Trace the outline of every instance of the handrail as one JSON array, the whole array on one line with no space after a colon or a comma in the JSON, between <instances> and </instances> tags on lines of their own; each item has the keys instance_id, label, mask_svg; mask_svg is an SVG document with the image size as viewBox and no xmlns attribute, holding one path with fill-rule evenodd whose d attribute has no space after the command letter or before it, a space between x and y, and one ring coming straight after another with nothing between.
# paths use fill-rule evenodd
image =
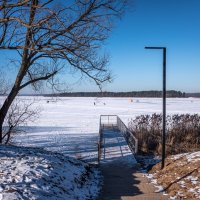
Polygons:
<instances>
[{"instance_id":1,"label":"handrail","mask_svg":"<svg viewBox=\"0 0 200 200\"><path fill-rule=\"evenodd\" d=\"M120 131L124 136L132 152L136 154L138 153L138 140L131 132L126 126L122 120L118 117L117 118L117 124Z\"/></svg>"},{"instance_id":2,"label":"handrail","mask_svg":"<svg viewBox=\"0 0 200 200\"><path fill-rule=\"evenodd\" d=\"M98 143L98 165L100 162L101 155L101 151L102 137L102 133L101 120L101 116L100 118L99 126L99 130Z\"/></svg>"},{"instance_id":3,"label":"handrail","mask_svg":"<svg viewBox=\"0 0 200 200\"><path fill-rule=\"evenodd\" d=\"M118 116L116 115L100 115L99 125L99 129L98 142L98 165L100 162L101 154L102 138L102 130L103 130L105 126L107 126L111 125L113 127L114 125L117 126L117 118ZM115 118L116 123L110 123L114 121L111 120L111 118L114 118L112 117L116 118L116 120ZM106 120L107 121L103 121L104 117Z\"/></svg>"},{"instance_id":4,"label":"handrail","mask_svg":"<svg viewBox=\"0 0 200 200\"><path fill-rule=\"evenodd\" d=\"M117 125L117 117L119 116L115 115L100 115L101 123L102 127L104 125L111 125L109 126L113 125Z\"/></svg>"},{"instance_id":5,"label":"handrail","mask_svg":"<svg viewBox=\"0 0 200 200\"><path fill-rule=\"evenodd\" d=\"M138 140L131 132L126 126L122 120L117 116L119 115L100 115L99 128L98 145L98 165L100 162L101 155L102 137L102 131L106 126L109 127L111 126L113 128L114 126L118 128L121 133L122 133L128 144L130 148L133 153L137 154L138 150ZM103 120L104 118L104 122Z\"/></svg>"}]
</instances>

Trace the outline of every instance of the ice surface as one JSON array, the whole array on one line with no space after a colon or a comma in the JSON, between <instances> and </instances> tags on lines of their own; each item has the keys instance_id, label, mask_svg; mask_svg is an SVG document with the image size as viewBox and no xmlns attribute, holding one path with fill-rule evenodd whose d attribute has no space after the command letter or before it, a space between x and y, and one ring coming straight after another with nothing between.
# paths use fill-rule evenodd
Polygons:
<instances>
[{"instance_id":1,"label":"ice surface","mask_svg":"<svg viewBox=\"0 0 200 200\"><path fill-rule=\"evenodd\" d=\"M21 96L19 100L31 101L35 99L35 107L40 107L42 111L41 111L39 119L37 121L28 123L27 127L21 127L27 132L15 138L15 143L19 145L42 147L52 151L62 152L63 153L86 161L95 162L97 159L97 142L99 127L99 119L100 115L118 115L126 125L127 125L130 120L136 116L143 114L161 113L162 109L162 98L103 98L65 97L57 99L46 97L25 97ZM200 113L200 99L194 98L169 98L167 101L167 114L180 113ZM6 97L0 97L0 103L4 98Z\"/></svg>"}]
</instances>

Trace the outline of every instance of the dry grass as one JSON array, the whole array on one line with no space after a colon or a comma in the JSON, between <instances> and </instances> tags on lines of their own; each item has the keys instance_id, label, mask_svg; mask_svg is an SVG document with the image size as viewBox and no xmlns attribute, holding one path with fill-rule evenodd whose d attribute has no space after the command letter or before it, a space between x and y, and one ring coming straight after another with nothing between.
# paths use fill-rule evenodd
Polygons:
<instances>
[{"instance_id":1,"label":"dry grass","mask_svg":"<svg viewBox=\"0 0 200 200\"><path fill-rule=\"evenodd\" d=\"M154 178L158 180L157 181L158 185L162 185L165 191L171 196L177 196L176 200L184 199L191 200L195 200L200 198L200 151L199 154L192 160L188 160L186 155L176 158L173 156L167 158L166 163L166 167L162 170L160 170L160 163L154 166L149 173L150 173L154 174Z\"/></svg>"},{"instance_id":2,"label":"dry grass","mask_svg":"<svg viewBox=\"0 0 200 200\"><path fill-rule=\"evenodd\" d=\"M166 149L168 155L200 150L200 116L196 114L192 115L188 114L184 114L180 115L176 114L177 115L167 116L167 132ZM161 154L161 146L162 124L162 115L155 113L151 115L141 115L130 121L129 128L132 132L137 139L138 137L139 145L139 153L148 153Z\"/></svg>"}]
</instances>

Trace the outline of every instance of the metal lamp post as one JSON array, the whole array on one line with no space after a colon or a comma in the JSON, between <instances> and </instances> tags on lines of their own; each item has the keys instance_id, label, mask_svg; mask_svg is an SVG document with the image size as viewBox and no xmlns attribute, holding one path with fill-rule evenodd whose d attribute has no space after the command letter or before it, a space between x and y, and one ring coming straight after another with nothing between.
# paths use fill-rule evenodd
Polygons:
<instances>
[{"instance_id":1,"label":"metal lamp post","mask_svg":"<svg viewBox=\"0 0 200 200\"><path fill-rule=\"evenodd\" d=\"M152 49L159 50L163 50L163 121L162 128L163 126L162 135L162 158L161 169L163 169L165 165L165 151L166 135L166 47L145 47L145 49Z\"/></svg>"}]
</instances>

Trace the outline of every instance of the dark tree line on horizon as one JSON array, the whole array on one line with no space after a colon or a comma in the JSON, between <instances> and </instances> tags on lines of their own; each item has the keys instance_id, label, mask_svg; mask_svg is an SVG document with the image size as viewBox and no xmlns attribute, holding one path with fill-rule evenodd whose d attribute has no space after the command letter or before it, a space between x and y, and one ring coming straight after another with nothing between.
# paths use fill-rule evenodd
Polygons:
<instances>
[{"instance_id":1,"label":"dark tree line on horizon","mask_svg":"<svg viewBox=\"0 0 200 200\"><path fill-rule=\"evenodd\" d=\"M157 91L151 90L153 91L141 91L123 92L73 92L65 93L53 94L43 95L46 96L50 96L67 97L162 97L162 91ZM178 91L172 90L168 91L167 92L167 97L186 97L186 93Z\"/></svg>"}]
</instances>

